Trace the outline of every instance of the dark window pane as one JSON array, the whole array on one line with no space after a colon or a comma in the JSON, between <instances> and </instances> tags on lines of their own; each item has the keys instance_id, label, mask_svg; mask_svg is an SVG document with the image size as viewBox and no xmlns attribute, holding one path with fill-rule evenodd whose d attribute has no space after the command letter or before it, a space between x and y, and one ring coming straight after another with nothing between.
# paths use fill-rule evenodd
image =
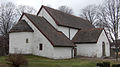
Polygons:
<instances>
[{"instance_id":1,"label":"dark window pane","mask_svg":"<svg viewBox=\"0 0 120 67\"><path fill-rule=\"evenodd\" d=\"M39 50L42 50L43 49L42 46L43 48L42 44L39 44Z\"/></svg>"},{"instance_id":2,"label":"dark window pane","mask_svg":"<svg viewBox=\"0 0 120 67\"><path fill-rule=\"evenodd\" d=\"M26 40L26 43L28 43L28 37Z\"/></svg>"}]
</instances>

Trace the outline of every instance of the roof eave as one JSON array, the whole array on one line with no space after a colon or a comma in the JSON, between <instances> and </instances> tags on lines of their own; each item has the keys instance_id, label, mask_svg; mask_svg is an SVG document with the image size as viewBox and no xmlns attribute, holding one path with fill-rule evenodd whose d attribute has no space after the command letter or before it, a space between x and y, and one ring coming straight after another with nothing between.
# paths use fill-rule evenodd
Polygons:
<instances>
[{"instance_id":1,"label":"roof eave","mask_svg":"<svg viewBox=\"0 0 120 67\"><path fill-rule=\"evenodd\" d=\"M13 32L8 32L11 33L22 32L35 32L33 31L11 31Z\"/></svg>"},{"instance_id":2,"label":"roof eave","mask_svg":"<svg viewBox=\"0 0 120 67\"><path fill-rule=\"evenodd\" d=\"M62 25L58 24L58 26L61 26L71 28L80 30L80 28L77 28L69 26Z\"/></svg>"},{"instance_id":3,"label":"roof eave","mask_svg":"<svg viewBox=\"0 0 120 67\"><path fill-rule=\"evenodd\" d=\"M55 45L52 47L77 47L75 45L71 46L67 46L61 45Z\"/></svg>"},{"instance_id":4,"label":"roof eave","mask_svg":"<svg viewBox=\"0 0 120 67\"><path fill-rule=\"evenodd\" d=\"M85 44L94 43L92 44L97 43L97 41L95 42L74 42L74 44Z\"/></svg>"}]
</instances>

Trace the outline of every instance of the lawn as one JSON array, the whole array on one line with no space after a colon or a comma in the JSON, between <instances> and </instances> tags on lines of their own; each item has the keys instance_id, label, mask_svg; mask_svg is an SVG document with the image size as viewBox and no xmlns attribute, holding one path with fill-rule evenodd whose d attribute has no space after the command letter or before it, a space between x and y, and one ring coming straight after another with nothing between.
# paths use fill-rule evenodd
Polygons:
<instances>
[{"instance_id":1,"label":"lawn","mask_svg":"<svg viewBox=\"0 0 120 67\"><path fill-rule=\"evenodd\" d=\"M56 60L45 58L42 57L29 55L30 56L25 56L28 60L29 62L28 67L96 67L96 63L99 62L103 62L104 61L112 63L120 63L120 62L116 62L113 60L108 60L94 59L90 59L76 58L72 59L60 60ZM5 59L8 57L3 56L5 57L0 57L0 63L0 67L2 66L3 67L3 66L4 64L5 66L4 67L9 67L6 65L6 63Z\"/></svg>"}]
</instances>

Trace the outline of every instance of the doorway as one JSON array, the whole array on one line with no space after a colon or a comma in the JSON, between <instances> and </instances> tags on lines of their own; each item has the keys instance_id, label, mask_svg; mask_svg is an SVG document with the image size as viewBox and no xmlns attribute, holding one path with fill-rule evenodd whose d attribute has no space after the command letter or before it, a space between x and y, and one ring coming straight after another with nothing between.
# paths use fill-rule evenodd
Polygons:
<instances>
[{"instance_id":1,"label":"doorway","mask_svg":"<svg viewBox=\"0 0 120 67\"><path fill-rule=\"evenodd\" d=\"M74 48L74 57L78 56L77 55L77 48Z\"/></svg>"},{"instance_id":2,"label":"doorway","mask_svg":"<svg viewBox=\"0 0 120 67\"><path fill-rule=\"evenodd\" d=\"M105 51L105 42L102 42L102 56L106 56Z\"/></svg>"},{"instance_id":3,"label":"doorway","mask_svg":"<svg viewBox=\"0 0 120 67\"><path fill-rule=\"evenodd\" d=\"M71 57L73 58L77 56L77 48L73 47L71 53Z\"/></svg>"}]
</instances>

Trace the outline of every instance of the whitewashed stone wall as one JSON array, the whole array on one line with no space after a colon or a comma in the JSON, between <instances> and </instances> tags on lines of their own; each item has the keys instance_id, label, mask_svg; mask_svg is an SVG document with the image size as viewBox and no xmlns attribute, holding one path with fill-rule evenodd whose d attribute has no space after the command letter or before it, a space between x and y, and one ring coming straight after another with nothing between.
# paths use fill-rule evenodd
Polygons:
<instances>
[{"instance_id":1,"label":"whitewashed stone wall","mask_svg":"<svg viewBox=\"0 0 120 67\"><path fill-rule=\"evenodd\" d=\"M96 44L92 44L88 43L90 44L76 44L77 46L77 55L80 56L78 55L82 56L95 57L97 57L97 52L99 52L99 49L98 49Z\"/></svg>"},{"instance_id":2,"label":"whitewashed stone wall","mask_svg":"<svg viewBox=\"0 0 120 67\"><path fill-rule=\"evenodd\" d=\"M72 47L54 47L54 59L67 59L72 58L72 53L71 50L72 52Z\"/></svg>"},{"instance_id":3,"label":"whitewashed stone wall","mask_svg":"<svg viewBox=\"0 0 120 67\"><path fill-rule=\"evenodd\" d=\"M104 30L103 30L98 40L98 45L101 45L104 41L105 45L105 48L106 56L110 56L110 44L108 39L106 35ZM102 52L102 49L101 50Z\"/></svg>"},{"instance_id":4,"label":"whitewashed stone wall","mask_svg":"<svg viewBox=\"0 0 120 67\"><path fill-rule=\"evenodd\" d=\"M33 39L32 40L33 36L33 33L31 32L13 32L15 33L10 33L9 36L9 53L19 53L28 54L32 54L32 49L31 48L33 41L32 43ZM28 39L28 43L26 43L26 39Z\"/></svg>"},{"instance_id":5,"label":"whitewashed stone wall","mask_svg":"<svg viewBox=\"0 0 120 67\"><path fill-rule=\"evenodd\" d=\"M105 52L106 56L110 56L110 45L106 35L104 31L105 30L103 30L99 38L97 43L93 43L89 44L91 43L83 44L76 44L77 46L77 55L85 56L92 57L100 57L98 58L102 57L102 51L103 47L102 49L102 43L105 42Z\"/></svg>"}]
</instances>

